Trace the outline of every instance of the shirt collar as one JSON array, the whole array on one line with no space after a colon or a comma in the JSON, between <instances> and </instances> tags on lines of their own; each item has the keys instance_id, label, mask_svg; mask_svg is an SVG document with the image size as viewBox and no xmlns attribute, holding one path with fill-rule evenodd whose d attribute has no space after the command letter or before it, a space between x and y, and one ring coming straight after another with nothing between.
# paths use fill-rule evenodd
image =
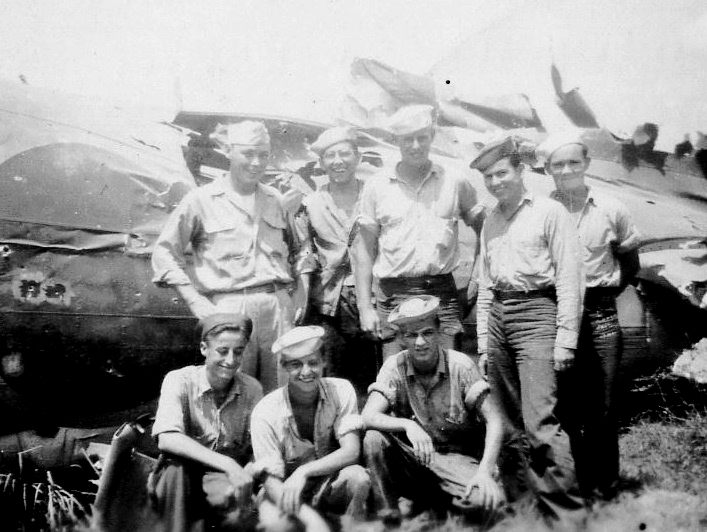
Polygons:
<instances>
[{"instance_id":1,"label":"shirt collar","mask_svg":"<svg viewBox=\"0 0 707 532\"><path fill-rule=\"evenodd\" d=\"M318 403L328 403L331 399L331 395L329 391L328 392L328 387L324 385L324 378L320 377L318 381L318 386L319 392ZM293 417L293 411L291 403L289 396L289 383L281 387L281 392L282 392L284 401L287 407L288 417Z\"/></svg>"},{"instance_id":2,"label":"shirt collar","mask_svg":"<svg viewBox=\"0 0 707 532\"><path fill-rule=\"evenodd\" d=\"M447 355L446 350L439 346L438 345L438 350L439 356L436 370L436 374L447 374ZM409 350L405 354L406 377L411 378L417 377L417 374L412 363L410 359Z\"/></svg>"},{"instance_id":3,"label":"shirt collar","mask_svg":"<svg viewBox=\"0 0 707 532\"><path fill-rule=\"evenodd\" d=\"M200 366L197 381L197 395L200 397L211 391L214 392L212 387L207 378L206 365ZM233 382L229 390L226 401L224 403L229 401L233 397L241 394L241 385L240 372L238 371L234 376Z\"/></svg>"},{"instance_id":4,"label":"shirt collar","mask_svg":"<svg viewBox=\"0 0 707 532\"><path fill-rule=\"evenodd\" d=\"M439 178L444 172L443 168L432 161L430 169L427 175L421 181L419 186L421 186L430 179L435 178ZM395 167L394 171L389 174L389 179L392 181L400 181L404 183L408 184L406 180L401 179L398 174L398 170L400 163L399 161Z\"/></svg>"}]
</instances>

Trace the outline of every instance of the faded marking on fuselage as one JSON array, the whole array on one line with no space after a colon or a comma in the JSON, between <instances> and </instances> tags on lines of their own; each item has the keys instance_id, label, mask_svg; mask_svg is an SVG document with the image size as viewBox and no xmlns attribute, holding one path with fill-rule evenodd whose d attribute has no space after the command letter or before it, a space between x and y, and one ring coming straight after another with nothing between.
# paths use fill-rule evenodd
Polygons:
<instances>
[{"instance_id":1,"label":"faded marking on fuselage","mask_svg":"<svg viewBox=\"0 0 707 532\"><path fill-rule=\"evenodd\" d=\"M43 272L21 272L14 277L12 281L12 291L15 299L32 304L38 305L45 302L50 304L69 307L72 299L75 295L69 283L51 277L47 278Z\"/></svg>"}]
</instances>

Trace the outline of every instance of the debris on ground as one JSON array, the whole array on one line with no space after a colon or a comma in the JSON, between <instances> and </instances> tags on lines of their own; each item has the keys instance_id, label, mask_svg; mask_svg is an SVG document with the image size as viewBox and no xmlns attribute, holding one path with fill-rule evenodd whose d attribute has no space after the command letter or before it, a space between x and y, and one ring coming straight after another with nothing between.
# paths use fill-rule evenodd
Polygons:
<instances>
[{"instance_id":1,"label":"debris on ground","mask_svg":"<svg viewBox=\"0 0 707 532\"><path fill-rule=\"evenodd\" d=\"M676 375L692 380L700 384L707 384L707 338L703 338L691 348L684 351L675 362L672 368L672 372Z\"/></svg>"}]
</instances>

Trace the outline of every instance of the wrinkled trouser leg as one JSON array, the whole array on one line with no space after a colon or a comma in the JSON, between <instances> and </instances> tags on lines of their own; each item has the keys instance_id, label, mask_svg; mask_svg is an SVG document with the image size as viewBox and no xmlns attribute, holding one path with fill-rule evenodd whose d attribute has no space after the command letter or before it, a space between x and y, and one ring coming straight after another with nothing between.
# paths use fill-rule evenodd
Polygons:
<instances>
[{"instance_id":1,"label":"wrinkled trouser leg","mask_svg":"<svg viewBox=\"0 0 707 532\"><path fill-rule=\"evenodd\" d=\"M272 352L272 345L277 338L292 328L293 312L293 306L291 298L287 290L282 289L271 293L265 292L246 294L225 294L214 297L214 302L219 310L225 312L235 312L244 314L253 321L253 329L251 338L246 348L241 366L243 372L256 378L262 384L264 393L271 391L282 385L286 382L286 374L279 366L277 357Z\"/></svg>"},{"instance_id":2,"label":"wrinkled trouser leg","mask_svg":"<svg viewBox=\"0 0 707 532\"><path fill-rule=\"evenodd\" d=\"M587 304L582 325L581 350L578 354L580 375L585 382L584 388L586 392L585 401L581 460L584 461L583 468L587 473L587 480L590 488L596 488L605 493L610 493L618 481L619 467L618 426L615 401L617 393L616 381L622 352L622 339L614 298L591 304Z\"/></svg>"},{"instance_id":3,"label":"wrinkled trouser leg","mask_svg":"<svg viewBox=\"0 0 707 532\"><path fill-rule=\"evenodd\" d=\"M443 510L449 507L452 497L463 497L466 485L478 468L478 463L474 458L454 453L443 454L435 452L432 466L428 467L421 464L415 457L412 447L394 435L368 429L364 438L363 450L364 460L369 471L374 505L376 511L397 509L398 496L404 496L416 502L424 502L433 509Z\"/></svg>"},{"instance_id":4,"label":"wrinkled trouser leg","mask_svg":"<svg viewBox=\"0 0 707 532\"><path fill-rule=\"evenodd\" d=\"M312 504L316 509L332 510L338 513L342 512L356 520L364 520L366 516L366 503L369 496L371 484L368 472L361 465L351 465L344 468L328 479L325 488L312 500Z\"/></svg>"},{"instance_id":5,"label":"wrinkled trouser leg","mask_svg":"<svg viewBox=\"0 0 707 532\"><path fill-rule=\"evenodd\" d=\"M584 503L578 491L568 435L562 429L555 412L557 401L557 383L553 365L553 355L556 330L556 304L549 298L536 298L527 300L494 301L489 312L489 378L492 389L516 430L525 430L529 451L528 478L538 501L539 508L545 513L558 518L577 519L576 514L584 509Z\"/></svg>"},{"instance_id":6,"label":"wrinkled trouser leg","mask_svg":"<svg viewBox=\"0 0 707 532\"><path fill-rule=\"evenodd\" d=\"M169 532L200 532L204 531L205 506L201 489L201 479L203 471L184 462L161 456L155 470L150 476L148 483L148 491L154 511L159 517L155 530Z\"/></svg>"}]
</instances>

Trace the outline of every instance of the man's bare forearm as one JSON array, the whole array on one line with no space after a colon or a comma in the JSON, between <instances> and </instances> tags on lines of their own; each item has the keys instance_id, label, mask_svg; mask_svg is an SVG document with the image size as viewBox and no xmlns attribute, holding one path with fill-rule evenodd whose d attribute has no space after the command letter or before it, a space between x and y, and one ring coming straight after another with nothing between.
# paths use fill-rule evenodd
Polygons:
<instances>
[{"instance_id":1,"label":"man's bare forearm","mask_svg":"<svg viewBox=\"0 0 707 532\"><path fill-rule=\"evenodd\" d=\"M200 463L209 468L228 473L242 468L232 458L209 449L190 437L180 432L169 432L158 435L158 446L160 451L168 453Z\"/></svg>"}]
</instances>

